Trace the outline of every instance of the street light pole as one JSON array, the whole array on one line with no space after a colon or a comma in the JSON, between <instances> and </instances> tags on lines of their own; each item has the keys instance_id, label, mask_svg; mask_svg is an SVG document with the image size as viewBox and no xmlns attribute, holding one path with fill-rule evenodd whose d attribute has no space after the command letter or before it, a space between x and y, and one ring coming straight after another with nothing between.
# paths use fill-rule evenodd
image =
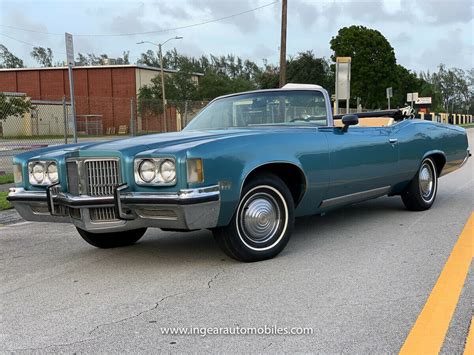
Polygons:
<instances>
[{"instance_id":1,"label":"street light pole","mask_svg":"<svg viewBox=\"0 0 474 355\"><path fill-rule=\"evenodd\" d=\"M161 77L162 95L162 99L164 123L164 132L167 132L167 121L166 104L165 85L164 74L163 65L162 44L158 44L159 52L160 67L161 73Z\"/></svg>"},{"instance_id":2,"label":"street light pole","mask_svg":"<svg viewBox=\"0 0 474 355\"><path fill-rule=\"evenodd\" d=\"M287 27L287 0L282 0L281 28L281 32L280 55L280 66L279 83L279 87L283 87L286 82L286 49Z\"/></svg>"},{"instance_id":3,"label":"street light pole","mask_svg":"<svg viewBox=\"0 0 474 355\"><path fill-rule=\"evenodd\" d=\"M158 44L150 41L141 41L136 43L138 44L142 44L146 43L154 45L158 47L158 52L160 63L161 80L162 92L163 109L164 127L164 132L168 132L167 125L166 103L165 86L164 72L163 65L163 61L162 46L168 42L174 39L178 40L184 38L180 36L178 36L170 38L163 42Z\"/></svg>"}]
</instances>

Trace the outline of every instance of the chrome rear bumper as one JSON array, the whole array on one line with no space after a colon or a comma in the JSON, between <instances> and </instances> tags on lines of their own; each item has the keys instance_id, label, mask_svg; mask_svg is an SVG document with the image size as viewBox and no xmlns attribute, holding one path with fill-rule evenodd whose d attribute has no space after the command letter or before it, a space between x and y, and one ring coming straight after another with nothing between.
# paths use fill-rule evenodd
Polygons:
<instances>
[{"instance_id":1,"label":"chrome rear bumper","mask_svg":"<svg viewBox=\"0 0 474 355\"><path fill-rule=\"evenodd\" d=\"M113 196L91 196L81 195L77 196L62 192L60 186L52 185L47 192L28 191L22 188L12 188L7 198L14 206L25 220L44 222L72 223L82 229L99 233L136 229L146 227L154 227L166 229L187 230L192 230L216 227L220 209L220 191L218 185L201 188L189 189L183 189L176 193L160 193L126 192L128 185L122 185L116 188ZM114 209L117 219L104 221L96 221L91 219L90 208L109 207Z\"/></svg>"}]
</instances>

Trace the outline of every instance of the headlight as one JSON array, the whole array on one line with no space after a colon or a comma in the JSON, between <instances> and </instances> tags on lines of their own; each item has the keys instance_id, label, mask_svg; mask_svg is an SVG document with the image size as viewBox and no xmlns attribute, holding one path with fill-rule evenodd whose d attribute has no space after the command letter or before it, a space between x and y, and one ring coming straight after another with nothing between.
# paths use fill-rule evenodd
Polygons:
<instances>
[{"instance_id":1,"label":"headlight","mask_svg":"<svg viewBox=\"0 0 474 355\"><path fill-rule=\"evenodd\" d=\"M134 163L135 175L135 180L138 185L174 185L176 182L177 173L176 172L176 164L174 158L146 158L144 159L136 159Z\"/></svg>"},{"instance_id":2,"label":"headlight","mask_svg":"<svg viewBox=\"0 0 474 355\"><path fill-rule=\"evenodd\" d=\"M47 176L50 182L54 184L55 183L57 183L59 179L57 166L56 163L52 162L54 163L50 163L47 168Z\"/></svg>"},{"instance_id":3,"label":"headlight","mask_svg":"<svg viewBox=\"0 0 474 355\"><path fill-rule=\"evenodd\" d=\"M165 160L160 166L160 174L163 180L163 181L168 183L173 181L175 179L176 175L176 167L174 162L170 160Z\"/></svg>"},{"instance_id":4,"label":"headlight","mask_svg":"<svg viewBox=\"0 0 474 355\"><path fill-rule=\"evenodd\" d=\"M28 163L29 179L30 184L35 185L42 185L46 186L54 184L59 181L59 177L58 170L56 162L48 161L33 161Z\"/></svg>"},{"instance_id":5,"label":"headlight","mask_svg":"<svg viewBox=\"0 0 474 355\"><path fill-rule=\"evenodd\" d=\"M149 183L153 181L155 179L156 175L156 165L153 161L149 160L144 160L140 163L138 171L140 176L140 177L144 182Z\"/></svg>"},{"instance_id":6,"label":"headlight","mask_svg":"<svg viewBox=\"0 0 474 355\"><path fill-rule=\"evenodd\" d=\"M34 181L36 184L40 184L44 181L45 175L45 170L43 164L39 163L35 163L32 168L31 173L32 176Z\"/></svg>"}]
</instances>

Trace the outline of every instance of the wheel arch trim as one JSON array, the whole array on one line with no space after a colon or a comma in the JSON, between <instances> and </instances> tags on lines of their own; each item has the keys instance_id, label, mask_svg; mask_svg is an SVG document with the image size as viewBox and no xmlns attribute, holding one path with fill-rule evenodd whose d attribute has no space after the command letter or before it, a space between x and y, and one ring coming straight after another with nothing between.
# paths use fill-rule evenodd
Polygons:
<instances>
[{"instance_id":1,"label":"wheel arch trim","mask_svg":"<svg viewBox=\"0 0 474 355\"><path fill-rule=\"evenodd\" d=\"M442 176L442 171L446 165L447 159L446 155L443 151L439 150L430 150L425 153L422 158L419 164L418 171L422 164L425 159L431 157L435 156L438 157L442 157L443 161L441 166L438 165L439 161L438 162L436 158L433 158L435 165L437 169L437 175L438 177Z\"/></svg>"},{"instance_id":2,"label":"wheel arch trim","mask_svg":"<svg viewBox=\"0 0 474 355\"><path fill-rule=\"evenodd\" d=\"M245 170L245 172L242 177L239 189L239 199L242 194L243 188L245 184L248 180L249 176L257 170L265 167L266 166L276 165L281 164L285 164L290 165L298 170L300 174L303 179L303 190L300 195L298 201L295 201L295 207L301 202L308 189L308 180L306 175L302 167L298 164L294 162L287 160L274 160L276 161L271 161L254 165L250 168Z\"/></svg>"}]
</instances>

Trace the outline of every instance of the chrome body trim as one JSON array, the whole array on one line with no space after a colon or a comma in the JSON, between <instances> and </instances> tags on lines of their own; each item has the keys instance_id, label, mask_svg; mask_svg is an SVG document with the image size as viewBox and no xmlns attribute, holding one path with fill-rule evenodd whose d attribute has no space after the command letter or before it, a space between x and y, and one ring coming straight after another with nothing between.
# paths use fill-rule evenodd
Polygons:
<instances>
[{"instance_id":1,"label":"chrome body trim","mask_svg":"<svg viewBox=\"0 0 474 355\"><path fill-rule=\"evenodd\" d=\"M340 196L333 198L327 199L322 201L319 208L328 208L336 206L349 204L359 202L370 199L382 196L388 193L391 187L389 186L385 186L379 188L368 190L346 195Z\"/></svg>"},{"instance_id":2,"label":"chrome body trim","mask_svg":"<svg viewBox=\"0 0 474 355\"><path fill-rule=\"evenodd\" d=\"M50 193L49 202L52 211L67 211L67 208L80 210L81 219L72 218L69 214L52 215L51 213L38 214L36 211L40 208L48 207L48 197L46 192L28 191L22 188L11 188L8 198L23 218L30 221L68 223L72 223L82 229L99 233L129 230L145 227L153 227L169 229L190 230L212 228L217 226L220 209L220 191L218 185L191 189L183 189L175 193L160 193L122 192L128 187L122 184L121 188L117 188L115 196L90 196L84 195L76 196L62 192L57 188L54 193ZM108 221L92 221L89 208L110 207L120 208L121 213L116 215L126 218ZM136 210L148 210L155 211L171 211L178 217L174 218L156 216L148 217L143 213L137 213Z\"/></svg>"},{"instance_id":3,"label":"chrome body trim","mask_svg":"<svg viewBox=\"0 0 474 355\"><path fill-rule=\"evenodd\" d=\"M469 158L470 157L471 157L470 149L468 148L466 152L466 155L463 161L460 166L460 168L464 166L467 162Z\"/></svg>"},{"instance_id":4,"label":"chrome body trim","mask_svg":"<svg viewBox=\"0 0 474 355\"><path fill-rule=\"evenodd\" d=\"M454 165L449 168L448 169L445 165L443 168L440 174L439 173L439 177L441 177L453 172L463 167L468 161L472 154L471 155L470 150L471 149L467 148L466 153L466 155L460 163L456 165Z\"/></svg>"}]
</instances>

